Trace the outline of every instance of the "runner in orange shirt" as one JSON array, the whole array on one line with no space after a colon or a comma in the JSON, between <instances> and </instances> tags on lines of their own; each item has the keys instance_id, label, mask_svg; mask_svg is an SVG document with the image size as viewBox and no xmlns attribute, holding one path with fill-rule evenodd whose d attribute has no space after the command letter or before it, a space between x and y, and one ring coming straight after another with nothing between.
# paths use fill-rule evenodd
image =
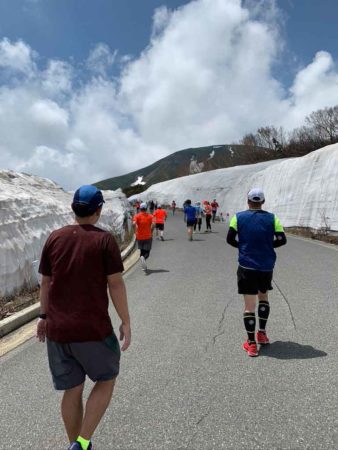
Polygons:
<instances>
[{"instance_id":1,"label":"runner in orange shirt","mask_svg":"<svg viewBox=\"0 0 338 450\"><path fill-rule=\"evenodd\" d=\"M146 260L149 257L152 246L152 234L154 226L153 221L153 216L147 213L147 203L141 203L140 208L141 212L133 217L133 224L138 244L138 248L140 249L140 260L143 271L147 274L147 267Z\"/></svg>"},{"instance_id":2,"label":"runner in orange shirt","mask_svg":"<svg viewBox=\"0 0 338 450\"><path fill-rule=\"evenodd\" d=\"M204 211L206 219L206 232L210 231L211 233L211 224L212 212L212 208L210 204L210 202L206 201L204 207Z\"/></svg>"},{"instance_id":3,"label":"runner in orange shirt","mask_svg":"<svg viewBox=\"0 0 338 450\"><path fill-rule=\"evenodd\" d=\"M164 241L164 236L163 238L164 230L164 222L166 221L167 217L167 212L163 209L162 208L160 204L159 204L157 208L153 214L155 224L156 232L156 238L158 238L158 233L160 230L160 237L161 241Z\"/></svg>"}]
</instances>

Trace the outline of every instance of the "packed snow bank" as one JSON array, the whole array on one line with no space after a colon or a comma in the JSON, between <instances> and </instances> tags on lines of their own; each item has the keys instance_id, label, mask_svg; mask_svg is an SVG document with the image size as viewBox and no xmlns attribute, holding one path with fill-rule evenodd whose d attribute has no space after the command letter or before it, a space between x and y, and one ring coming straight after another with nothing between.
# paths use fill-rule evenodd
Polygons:
<instances>
[{"instance_id":1,"label":"packed snow bank","mask_svg":"<svg viewBox=\"0 0 338 450\"><path fill-rule=\"evenodd\" d=\"M23 288L36 285L36 280L32 266L32 261L39 258L44 243L51 231L74 222L74 217L70 207L72 199L72 193L67 193L59 186L50 180L11 171L0 171L0 295L5 296L13 294ZM124 224L129 204L123 193L119 191L104 191L105 204L98 226L107 229L123 239L124 229Z\"/></svg>"},{"instance_id":2,"label":"packed snow bank","mask_svg":"<svg viewBox=\"0 0 338 450\"><path fill-rule=\"evenodd\" d=\"M239 166L202 173L160 183L153 185L143 193L133 196L131 200L138 198L145 201L156 200L164 204L170 204L174 199L179 206L188 198L193 201L211 200L215 198L220 206L220 210L224 216L227 212L231 215L235 212L246 208L246 193L253 187L259 187L263 188L266 198L264 209L270 210L276 213L286 227L296 226L309 227L317 229L324 226L326 220L333 231L338 229L338 144L334 144L311 153L303 157L271 161L245 166Z\"/></svg>"}]
</instances>

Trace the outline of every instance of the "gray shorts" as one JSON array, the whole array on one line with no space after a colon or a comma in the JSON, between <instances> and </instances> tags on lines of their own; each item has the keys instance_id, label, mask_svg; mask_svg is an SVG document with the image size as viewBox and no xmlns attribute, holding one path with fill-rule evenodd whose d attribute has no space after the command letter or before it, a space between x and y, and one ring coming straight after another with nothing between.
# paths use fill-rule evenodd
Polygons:
<instances>
[{"instance_id":1,"label":"gray shorts","mask_svg":"<svg viewBox=\"0 0 338 450\"><path fill-rule=\"evenodd\" d=\"M120 347L117 339L114 333L102 341L92 341L72 343L65 344L47 340L47 346L49 365L51 372L54 386L56 390L65 390L70 389L81 384L85 381L86 375L93 381L107 381L116 378L119 372L120 352Z\"/></svg>"},{"instance_id":2,"label":"gray shorts","mask_svg":"<svg viewBox=\"0 0 338 450\"><path fill-rule=\"evenodd\" d=\"M138 249L143 250L150 251L152 247L152 239L147 239L149 240L138 240Z\"/></svg>"}]
</instances>

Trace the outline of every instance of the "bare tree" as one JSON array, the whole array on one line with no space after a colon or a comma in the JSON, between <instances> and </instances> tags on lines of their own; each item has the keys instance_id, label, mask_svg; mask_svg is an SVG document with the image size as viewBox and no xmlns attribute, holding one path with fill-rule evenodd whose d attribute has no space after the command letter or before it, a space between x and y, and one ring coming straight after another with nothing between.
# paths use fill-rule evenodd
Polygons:
<instances>
[{"instance_id":1,"label":"bare tree","mask_svg":"<svg viewBox=\"0 0 338 450\"><path fill-rule=\"evenodd\" d=\"M253 133L248 133L250 134L246 134L240 141L240 144L247 146L258 146L258 143L256 137Z\"/></svg>"},{"instance_id":2,"label":"bare tree","mask_svg":"<svg viewBox=\"0 0 338 450\"><path fill-rule=\"evenodd\" d=\"M315 132L319 141L334 143L338 141L338 105L333 107L321 109L311 113L310 115L306 117L306 122Z\"/></svg>"},{"instance_id":3,"label":"bare tree","mask_svg":"<svg viewBox=\"0 0 338 450\"><path fill-rule=\"evenodd\" d=\"M317 235L322 235L326 236L330 233L331 229L330 222L330 217L326 216L326 211L323 209L319 211L319 212L321 219L321 225L317 230Z\"/></svg>"},{"instance_id":4,"label":"bare tree","mask_svg":"<svg viewBox=\"0 0 338 450\"><path fill-rule=\"evenodd\" d=\"M273 126L269 126L265 127L262 127L257 130L256 136L260 146L276 150L280 150L284 147L286 140L285 130L281 127L277 128Z\"/></svg>"},{"instance_id":5,"label":"bare tree","mask_svg":"<svg viewBox=\"0 0 338 450\"><path fill-rule=\"evenodd\" d=\"M240 143L247 146L262 147L268 148L272 150L283 152L283 156L296 156L303 155L327 145L338 142L338 105L312 112L305 120L305 125L286 134L285 130L281 127L269 126L260 127L255 133L248 133L241 139Z\"/></svg>"},{"instance_id":6,"label":"bare tree","mask_svg":"<svg viewBox=\"0 0 338 450\"><path fill-rule=\"evenodd\" d=\"M261 147L268 148L274 150L281 151L285 145L287 141L286 133L282 127L277 128L273 126L269 126L265 127L260 127L255 134L251 133L246 134L240 141L240 144L248 146Z\"/></svg>"}]
</instances>

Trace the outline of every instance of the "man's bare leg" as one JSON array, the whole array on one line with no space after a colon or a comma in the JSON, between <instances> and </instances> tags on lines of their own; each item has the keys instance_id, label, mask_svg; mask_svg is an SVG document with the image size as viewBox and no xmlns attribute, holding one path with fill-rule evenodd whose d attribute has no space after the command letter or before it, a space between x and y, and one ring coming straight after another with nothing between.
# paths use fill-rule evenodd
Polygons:
<instances>
[{"instance_id":1,"label":"man's bare leg","mask_svg":"<svg viewBox=\"0 0 338 450\"><path fill-rule=\"evenodd\" d=\"M261 301L267 301L268 303L268 292L264 293L263 293L259 291L258 294L258 300Z\"/></svg>"},{"instance_id":2,"label":"man's bare leg","mask_svg":"<svg viewBox=\"0 0 338 450\"><path fill-rule=\"evenodd\" d=\"M93 434L105 412L110 402L114 390L115 378L114 380L102 381L96 382L88 398L80 432L78 434L75 438L76 439L79 435L86 440L90 440Z\"/></svg>"},{"instance_id":3,"label":"man's bare leg","mask_svg":"<svg viewBox=\"0 0 338 450\"><path fill-rule=\"evenodd\" d=\"M244 295L244 299L245 307L244 312L246 312L255 313L257 300L257 296L255 295Z\"/></svg>"},{"instance_id":4,"label":"man's bare leg","mask_svg":"<svg viewBox=\"0 0 338 450\"><path fill-rule=\"evenodd\" d=\"M62 416L68 437L70 442L75 441L78 436L79 436L82 424L83 416L83 405L82 398L84 383L82 384L70 389L64 391L61 407Z\"/></svg>"},{"instance_id":5,"label":"man's bare leg","mask_svg":"<svg viewBox=\"0 0 338 450\"><path fill-rule=\"evenodd\" d=\"M188 227L188 234L189 240L192 240L193 228L194 227Z\"/></svg>"}]
</instances>

